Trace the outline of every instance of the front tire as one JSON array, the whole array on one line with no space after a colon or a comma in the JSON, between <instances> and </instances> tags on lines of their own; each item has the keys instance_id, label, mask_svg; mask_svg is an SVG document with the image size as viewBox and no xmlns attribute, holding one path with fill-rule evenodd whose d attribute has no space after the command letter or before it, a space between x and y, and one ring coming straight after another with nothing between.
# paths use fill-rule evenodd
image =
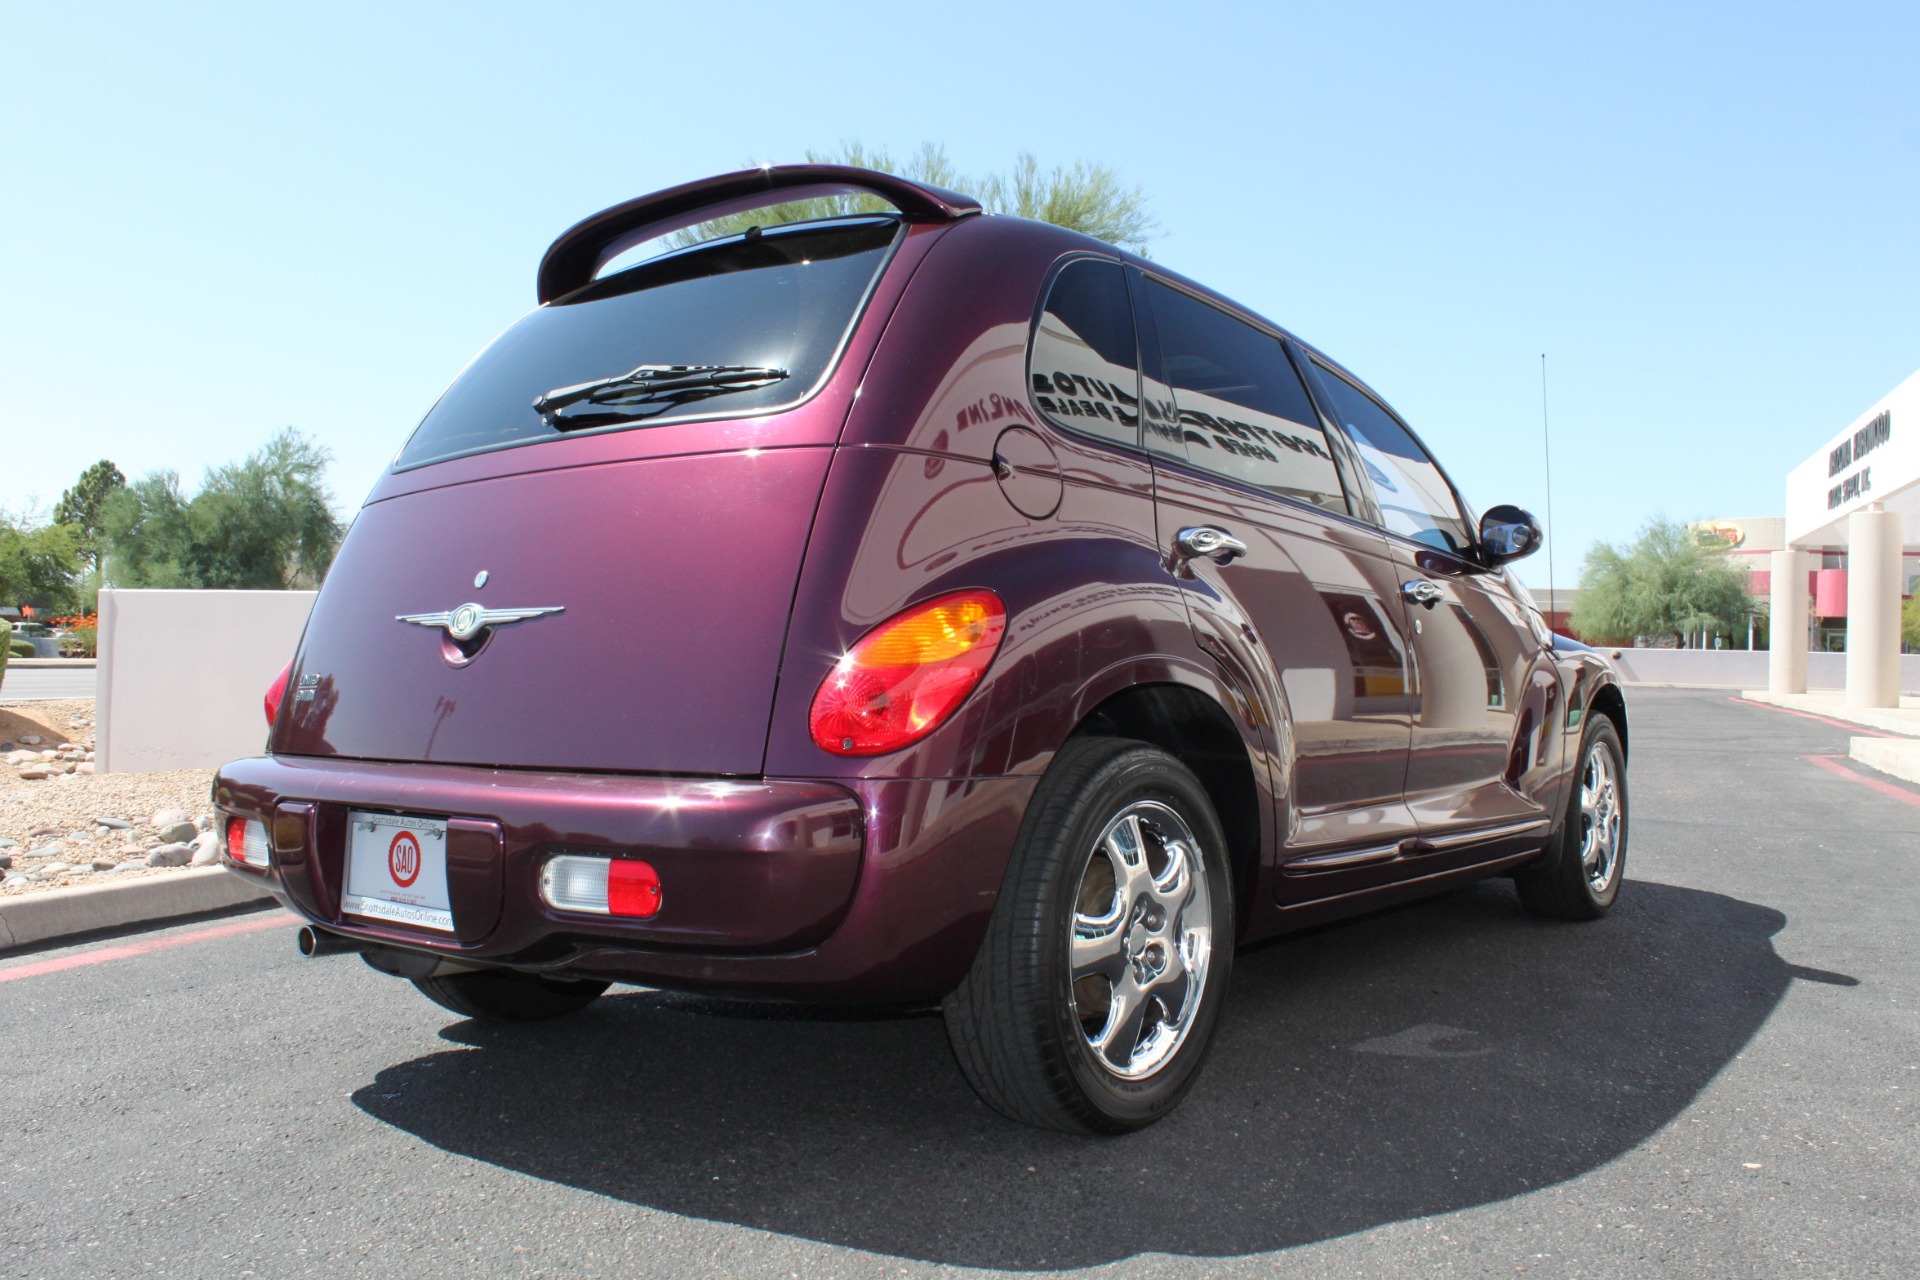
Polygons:
<instances>
[{"instance_id":1,"label":"front tire","mask_svg":"<svg viewBox=\"0 0 1920 1280\"><path fill-rule=\"evenodd\" d=\"M431 1000L454 1013L482 1021L521 1022L548 1020L579 1011L606 991L609 982L554 979L507 969L487 969L412 980L417 989Z\"/></svg>"},{"instance_id":2,"label":"front tire","mask_svg":"<svg viewBox=\"0 0 1920 1280\"><path fill-rule=\"evenodd\" d=\"M1536 916L1569 920L1594 920L1604 916L1616 901L1624 874L1628 835L1628 796L1624 750L1613 722L1602 716L1591 716L1583 741L1567 810L1558 835L1542 861L1514 878L1523 907Z\"/></svg>"},{"instance_id":3,"label":"front tire","mask_svg":"<svg viewBox=\"0 0 1920 1280\"><path fill-rule=\"evenodd\" d=\"M1071 739L1056 756L1030 806L986 937L969 974L942 1008L955 1057L969 1082L987 1104L1013 1120L1067 1132L1118 1133L1143 1127L1170 1111L1191 1086L1208 1049L1224 998L1234 950L1232 886L1224 832L1201 783L1186 766L1156 747L1122 738Z\"/></svg>"}]
</instances>

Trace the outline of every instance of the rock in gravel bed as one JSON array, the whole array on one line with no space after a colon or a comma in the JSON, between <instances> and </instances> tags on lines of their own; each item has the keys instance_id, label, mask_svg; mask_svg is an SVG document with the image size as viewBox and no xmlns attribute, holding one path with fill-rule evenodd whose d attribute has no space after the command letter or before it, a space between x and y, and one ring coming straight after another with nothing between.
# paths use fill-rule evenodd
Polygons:
<instances>
[{"instance_id":1,"label":"rock in gravel bed","mask_svg":"<svg viewBox=\"0 0 1920 1280\"><path fill-rule=\"evenodd\" d=\"M154 824L159 828L158 835L162 844L183 843L192 841L199 833L198 827L190 819L163 824Z\"/></svg>"},{"instance_id":2,"label":"rock in gravel bed","mask_svg":"<svg viewBox=\"0 0 1920 1280\"><path fill-rule=\"evenodd\" d=\"M0 768L0 848L9 848L16 868L1 872L5 899L67 885L177 874L167 866L147 866L147 847L164 843L149 818L165 817L164 825L189 824L172 843L180 866L191 864L203 826L196 819L209 813L210 769L126 774L89 775L87 757L92 754L93 706L89 700L22 702L0 700L0 741L12 741L18 749L34 748L23 766ZM48 771L46 779L22 779L20 769ZM93 871L95 862L113 862L112 871ZM64 865L68 870L48 876L51 864Z\"/></svg>"},{"instance_id":3,"label":"rock in gravel bed","mask_svg":"<svg viewBox=\"0 0 1920 1280\"><path fill-rule=\"evenodd\" d=\"M178 808L169 808L156 811L149 820L149 825L157 829L163 830L176 824L191 822L191 816L186 810Z\"/></svg>"},{"instance_id":4,"label":"rock in gravel bed","mask_svg":"<svg viewBox=\"0 0 1920 1280\"><path fill-rule=\"evenodd\" d=\"M160 845L149 851L147 855L148 865L154 867L174 867L187 865L191 858L193 850L190 844L174 842Z\"/></svg>"}]
</instances>

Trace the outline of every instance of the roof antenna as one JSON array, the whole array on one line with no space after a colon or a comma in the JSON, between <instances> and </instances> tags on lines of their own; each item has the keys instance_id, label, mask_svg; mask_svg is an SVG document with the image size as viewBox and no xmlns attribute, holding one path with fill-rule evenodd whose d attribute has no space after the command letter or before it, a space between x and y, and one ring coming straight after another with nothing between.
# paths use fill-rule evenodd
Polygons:
<instances>
[{"instance_id":1,"label":"roof antenna","mask_svg":"<svg viewBox=\"0 0 1920 1280\"><path fill-rule=\"evenodd\" d=\"M1549 598L1552 603L1549 612L1556 611L1559 603L1555 586L1554 563L1557 547L1552 534L1551 459L1547 390L1547 356L1543 352L1540 357L1541 363L1541 386L1543 449L1546 484L1546 533L1549 582Z\"/></svg>"}]
</instances>

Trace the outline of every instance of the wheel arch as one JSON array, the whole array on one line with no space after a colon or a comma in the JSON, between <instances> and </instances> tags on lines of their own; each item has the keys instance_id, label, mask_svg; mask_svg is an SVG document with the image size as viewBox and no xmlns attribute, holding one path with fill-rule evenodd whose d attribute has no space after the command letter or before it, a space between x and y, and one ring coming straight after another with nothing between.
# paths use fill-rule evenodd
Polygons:
<instances>
[{"instance_id":1,"label":"wheel arch","mask_svg":"<svg viewBox=\"0 0 1920 1280\"><path fill-rule=\"evenodd\" d=\"M1588 706L1588 714L1604 716L1612 722L1620 739L1623 762L1628 752L1629 740L1627 715L1624 695L1619 685L1611 680L1598 685L1591 696Z\"/></svg>"},{"instance_id":2,"label":"wheel arch","mask_svg":"<svg viewBox=\"0 0 1920 1280\"><path fill-rule=\"evenodd\" d=\"M1226 835L1235 891L1238 928L1244 933L1256 895L1271 809L1261 782L1259 764L1248 749L1240 725L1219 701L1189 684L1165 681L1133 685L1105 697L1083 715L1068 737L1109 736L1135 739L1159 747L1191 769L1207 792Z\"/></svg>"}]
</instances>

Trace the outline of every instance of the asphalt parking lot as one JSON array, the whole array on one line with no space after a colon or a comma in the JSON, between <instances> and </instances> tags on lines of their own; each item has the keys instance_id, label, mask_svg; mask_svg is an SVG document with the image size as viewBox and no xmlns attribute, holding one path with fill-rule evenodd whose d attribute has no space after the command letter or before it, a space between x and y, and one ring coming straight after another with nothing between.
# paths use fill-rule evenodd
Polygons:
<instances>
[{"instance_id":1,"label":"asphalt parking lot","mask_svg":"<svg viewBox=\"0 0 1920 1280\"><path fill-rule=\"evenodd\" d=\"M1912 1276L1920 1266L1920 876L1920 792L1843 763L1849 730L1699 691L1639 690L1631 698L1632 841L1621 905L1598 925L1547 924L1524 916L1504 881L1243 953L1222 1035L1202 1083L1174 1118L1130 1139L1088 1142L1005 1123L974 1100L951 1062L936 1018L809 1015L628 991L571 1021L503 1032L459 1020L352 958L296 959L289 926L259 914L0 961L0 1274L24 1276L902 1276L963 1269L1156 1276Z\"/></svg>"}]
</instances>

